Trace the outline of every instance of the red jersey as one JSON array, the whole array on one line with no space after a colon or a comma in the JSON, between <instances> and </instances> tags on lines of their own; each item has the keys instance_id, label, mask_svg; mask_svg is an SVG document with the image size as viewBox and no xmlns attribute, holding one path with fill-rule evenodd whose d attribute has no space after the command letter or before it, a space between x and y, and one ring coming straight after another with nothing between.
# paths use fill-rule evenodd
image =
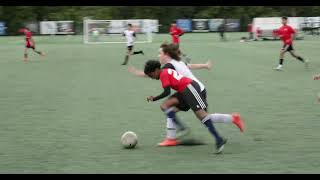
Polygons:
<instances>
[{"instance_id":1,"label":"red jersey","mask_svg":"<svg viewBox=\"0 0 320 180\"><path fill-rule=\"evenodd\" d=\"M189 78L183 76L177 73L178 72L172 69L162 69L160 73L160 80L162 83L162 87L164 88L168 86L169 86L173 89L179 92L183 92L183 91L193 80Z\"/></svg>"},{"instance_id":2,"label":"red jersey","mask_svg":"<svg viewBox=\"0 0 320 180\"><path fill-rule=\"evenodd\" d=\"M253 32L252 29L252 24L248 24L248 29L246 30L250 33Z\"/></svg>"},{"instance_id":3,"label":"red jersey","mask_svg":"<svg viewBox=\"0 0 320 180\"><path fill-rule=\"evenodd\" d=\"M278 29L277 33L280 37L282 40L284 44L291 45L293 41L293 36L292 36L295 32L295 31L291 26L287 25L284 25Z\"/></svg>"},{"instance_id":4,"label":"red jersey","mask_svg":"<svg viewBox=\"0 0 320 180\"><path fill-rule=\"evenodd\" d=\"M31 41L32 36L32 32L27 30L24 30L25 37L26 41L26 45L25 43L26 47L34 47L33 41Z\"/></svg>"},{"instance_id":5,"label":"red jersey","mask_svg":"<svg viewBox=\"0 0 320 180\"><path fill-rule=\"evenodd\" d=\"M24 31L24 32L26 40L30 40L32 37L32 32L27 30Z\"/></svg>"},{"instance_id":6,"label":"red jersey","mask_svg":"<svg viewBox=\"0 0 320 180\"><path fill-rule=\"evenodd\" d=\"M183 34L184 32L182 29L176 26L171 26L170 31L170 33L172 37L172 42L175 44L179 44L180 42L179 36Z\"/></svg>"}]
</instances>

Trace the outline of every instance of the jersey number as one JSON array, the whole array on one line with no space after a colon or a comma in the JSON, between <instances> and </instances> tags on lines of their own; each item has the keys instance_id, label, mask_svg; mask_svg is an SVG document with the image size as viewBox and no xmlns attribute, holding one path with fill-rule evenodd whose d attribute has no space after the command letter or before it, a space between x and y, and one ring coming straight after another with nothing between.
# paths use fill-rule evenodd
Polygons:
<instances>
[{"instance_id":1,"label":"jersey number","mask_svg":"<svg viewBox=\"0 0 320 180\"><path fill-rule=\"evenodd\" d=\"M175 71L171 69L168 69L168 74L173 75L174 78L179 81L183 76L179 74Z\"/></svg>"}]
</instances>

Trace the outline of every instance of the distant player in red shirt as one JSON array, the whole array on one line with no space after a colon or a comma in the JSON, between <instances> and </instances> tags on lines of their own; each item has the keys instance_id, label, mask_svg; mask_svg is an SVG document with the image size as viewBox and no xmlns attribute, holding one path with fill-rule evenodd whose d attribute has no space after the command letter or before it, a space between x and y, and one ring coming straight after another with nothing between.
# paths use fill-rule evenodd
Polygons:
<instances>
[{"instance_id":1,"label":"distant player in red shirt","mask_svg":"<svg viewBox=\"0 0 320 180\"><path fill-rule=\"evenodd\" d=\"M282 17L282 22L283 26L282 26L276 31L275 31L279 37L280 37L284 44L283 43L283 47L280 52L280 56L279 65L274 69L279 71L283 69L283 62L284 54L287 52L289 52L293 57L302 62L305 63L306 67L308 65L308 61L306 61L301 57L296 54L295 53L293 47L293 42L294 34L296 33L294 29L291 26L287 25L287 17Z\"/></svg>"},{"instance_id":2,"label":"distant player in red shirt","mask_svg":"<svg viewBox=\"0 0 320 180\"><path fill-rule=\"evenodd\" d=\"M32 32L27 28L22 28L24 29L20 29L19 32L24 33L25 37L25 42L26 40L25 44L24 57L24 61L28 61L28 56L27 52L30 47L31 49L32 47L33 51L42 56L44 56L44 53L40 51L37 51L35 47L35 43L32 37Z\"/></svg>"},{"instance_id":3,"label":"distant player in red shirt","mask_svg":"<svg viewBox=\"0 0 320 180\"><path fill-rule=\"evenodd\" d=\"M169 32L172 37L172 43L178 45L180 44L180 35L181 37L184 33L184 32L181 28L177 27L176 22L174 22L171 24L170 31L171 32Z\"/></svg>"},{"instance_id":4,"label":"distant player in red shirt","mask_svg":"<svg viewBox=\"0 0 320 180\"><path fill-rule=\"evenodd\" d=\"M170 90L171 88L175 90L182 95L183 98L190 107L194 112L197 117L208 129L211 134L215 137L216 143L217 153L221 153L225 144L227 140L221 137L216 130L212 122L224 122L228 121L230 122L234 121L234 122L240 129L243 133L244 128L244 124L239 115L232 118L232 116L226 120L218 119L215 114L207 114L207 105L206 98L203 97L199 84L195 81L187 77L183 76L173 69L167 68L161 69L161 65L159 61L155 60L148 60L145 65L144 73L152 79L156 79L161 81L164 92L158 96L149 96L146 101L156 101L169 95L170 95Z\"/></svg>"},{"instance_id":5,"label":"distant player in red shirt","mask_svg":"<svg viewBox=\"0 0 320 180\"><path fill-rule=\"evenodd\" d=\"M175 20L171 25L169 32L172 38L172 43L178 46L180 49L181 51L180 44L180 36L184 35L184 33L183 29L182 29L177 26ZM189 57L188 58L186 54L182 53L181 54L183 58L188 63L190 63L191 59Z\"/></svg>"}]
</instances>

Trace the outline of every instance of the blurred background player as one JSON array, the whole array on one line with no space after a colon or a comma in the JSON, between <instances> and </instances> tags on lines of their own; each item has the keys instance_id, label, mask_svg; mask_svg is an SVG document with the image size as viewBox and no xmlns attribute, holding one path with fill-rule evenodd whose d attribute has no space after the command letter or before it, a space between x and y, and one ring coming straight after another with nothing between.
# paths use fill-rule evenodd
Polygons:
<instances>
[{"instance_id":1,"label":"blurred background player","mask_svg":"<svg viewBox=\"0 0 320 180\"><path fill-rule=\"evenodd\" d=\"M295 31L291 26L287 25L288 18L286 17L282 17L282 22L283 26L280 27L276 32L276 33L282 40L284 44L283 43L283 48L281 49L280 54L279 65L275 68L274 69L278 71L284 70L283 69L284 54L287 52L289 52L293 57L302 62L305 63L306 67L308 66L308 61L305 60L301 57L296 54L295 53L293 46L293 42L294 36L296 32Z\"/></svg>"},{"instance_id":2,"label":"blurred background player","mask_svg":"<svg viewBox=\"0 0 320 180\"><path fill-rule=\"evenodd\" d=\"M169 32L172 38L172 43L178 45L179 47L180 41L180 35L181 37L184 33L184 31L176 25L176 24L175 20L171 25Z\"/></svg>"},{"instance_id":3,"label":"blurred background player","mask_svg":"<svg viewBox=\"0 0 320 180\"><path fill-rule=\"evenodd\" d=\"M184 35L184 33L183 29L179 28L176 23L176 21L173 21L170 28L169 33L171 35L172 39L172 43L178 46L178 49L179 47L181 51L180 42L180 36ZM182 57L185 62L190 63L191 59L189 57L188 58L186 54L182 53L181 52Z\"/></svg>"},{"instance_id":4,"label":"blurred background player","mask_svg":"<svg viewBox=\"0 0 320 180\"><path fill-rule=\"evenodd\" d=\"M126 65L128 63L129 59L129 58L131 55L140 54L144 55L144 52L142 50L138 51L136 51L132 52L134 45L134 41L136 37L136 34L132 25L133 24L128 24L128 29L123 32L123 36L125 36L127 43L127 51L124 62L123 61L122 65Z\"/></svg>"},{"instance_id":5,"label":"blurred background player","mask_svg":"<svg viewBox=\"0 0 320 180\"><path fill-rule=\"evenodd\" d=\"M214 137L216 141L216 146L217 150L216 153L221 153L227 140L221 137L215 128L213 124L215 122L222 122L226 123L233 122L237 125L242 133L244 129L244 124L241 119L239 114L231 116L226 117L215 114L207 114L207 107L208 105L206 99L202 95L199 84L191 79L183 76L176 71L172 69L167 68L163 69L160 68L161 65L159 61L153 60L149 60L145 65L144 73L152 79L160 80L161 81L164 92L158 96L151 96L147 97L147 101L156 101L169 95L171 88L182 94L183 98L193 111L197 118L207 127L209 131Z\"/></svg>"},{"instance_id":6,"label":"blurred background player","mask_svg":"<svg viewBox=\"0 0 320 180\"><path fill-rule=\"evenodd\" d=\"M224 35L226 27L225 28L226 25L224 20L223 22L218 28L218 29L220 36L220 40L222 41L226 41L225 35Z\"/></svg>"},{"instance_id":7,"label":"blurred background player","mask_svg":"<svg viewBox=\"0 0 320 180\"><path fill-rule=\"evenodd\" d=\"M29 48L33 49L33 51L42 56L46 55L42 52L41 51L37 51L35 47L35 43L32 37L32 33L29 29L25 27L25 28L20 29L19 32L24 33L26 42L25 46L24 55L24 61L28 61L28 53L27 53Z\"/></svg>"},{"instance_id":8,"label":"blurred background player","mask_svg":"<svg viewBox=\"0 0 320 180\"><path fill-rule=\"evenodd\" d=\"M247 30L249 34L249 38L247 39L252 40L254 39L253 34L254 34L253 31L252 23L249 23L247 29Z\"/></svg>"},{"instance_id":9,"label":"blurred background player","mask_svg":"<svg viewBox=\"0 0 320 180\"><path fill-rule=\"evenodd\" d=\"M320 80L320 74L316 74L318 75L314 75L313 79L316 80ZM318 102L320 102L320 94L319 92L317 98Z\"/></svg>"},{"instance_id":10,"label":"blurred background player","mask_svg":"<svg viewBox=\"0 0 320 180\"><path fill-rule=\"evenodd\" d=\"M100 32L97 28L93 28L89 31L91 34L94 42L95 40L95 42L99 41L100 33Z\"/></svg>"}]
</instances>

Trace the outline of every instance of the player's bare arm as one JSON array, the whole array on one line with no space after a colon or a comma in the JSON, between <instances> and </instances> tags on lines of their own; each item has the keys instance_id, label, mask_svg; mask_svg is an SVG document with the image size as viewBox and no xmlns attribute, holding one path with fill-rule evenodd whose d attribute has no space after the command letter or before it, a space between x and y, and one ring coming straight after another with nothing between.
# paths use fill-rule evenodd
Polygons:
<instances>
[{"instance_id":1,"label":"player's bare arm","mask_svg":"<svg viewBox=\"0 0 320 180\"><path fill-rule=\"evenodd\" d=\"M128 69L129 72L134 75L140 77L147 77L147 76L143 71L138 69L133 66L129 66Z\"/></svg>"},{"instance_id":2,"label":"player's bare arm","mask_svg":"<svg viewBox=\"0 0 320 180\"><path fill-rule=\"evenodd\" d=\"M205 64L187 64L187 66L191 69L206 69L211 70L212 64L212 63L213 62L209 61Z\"/></svg>"}]
</instances>

